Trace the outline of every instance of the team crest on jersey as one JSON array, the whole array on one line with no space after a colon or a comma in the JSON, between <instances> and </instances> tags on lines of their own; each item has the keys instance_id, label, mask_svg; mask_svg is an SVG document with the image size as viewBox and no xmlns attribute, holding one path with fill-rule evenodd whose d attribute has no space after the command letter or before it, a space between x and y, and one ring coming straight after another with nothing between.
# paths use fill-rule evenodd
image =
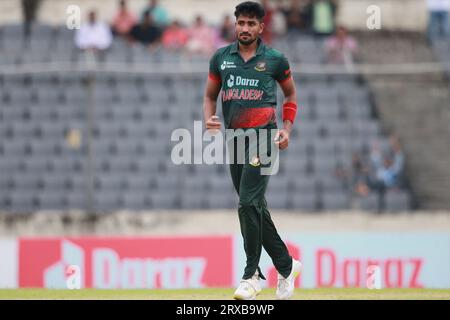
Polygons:
<instances>
[{"instance_id":1,"label":"team crest on jersey","mask_svg":"<svg viewBox=\"0 0 450 320\"><path fill-rule=\"evenodd\" d=\"M250 163L250 165L254 166L255 167L259 166L261 164L260 161L259 157L255 156L256 157L253 157Z\"/></svg>"},{"instance_id":2,"label":"team crest on jersey","mask_svg":"<svg viewBox=\"0 0 450 320\"><path fill-rule=\"evenodd\" d=\"M255 67L255 70L258 71L260 71L261 72L266 70L266 62L262 61L259 62L258 61Z\"/></svg>"}]
</instances>

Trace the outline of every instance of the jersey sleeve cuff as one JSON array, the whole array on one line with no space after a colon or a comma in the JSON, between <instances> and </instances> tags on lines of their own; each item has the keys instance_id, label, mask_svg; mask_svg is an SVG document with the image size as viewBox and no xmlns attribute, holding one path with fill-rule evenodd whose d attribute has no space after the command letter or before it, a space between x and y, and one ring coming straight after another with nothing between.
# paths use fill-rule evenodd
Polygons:
<instances>
[{"instance_id":1,"label":"jersey sleeve cuff","mask_svg":"<svg viewBox=\"0 0 450 320\"><path fill-rule=\"evenodd\" d=\"M289 80L289 78L290 80L292 76L290 74L288 77L284 79L279 80L277 81L281 84Z\"/></svg>"},{"instance_id":2,"label":"jersey sleeve cuff","mask_svg":"<svg viewBox=\"0 0 450 320\"><path fill-rule=\"evenodd\" d=\"M208 78L213 81L219 83L221 83L221 79L220 76L215 74L211 72L209 72Z\"/></svg>"}]
</instances>

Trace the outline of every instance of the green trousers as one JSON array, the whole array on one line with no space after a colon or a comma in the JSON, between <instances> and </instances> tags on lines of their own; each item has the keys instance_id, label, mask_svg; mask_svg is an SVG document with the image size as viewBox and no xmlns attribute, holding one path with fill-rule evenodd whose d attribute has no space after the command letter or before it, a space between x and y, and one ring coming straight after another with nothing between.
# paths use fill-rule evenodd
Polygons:
<instances>
[{"instance_id":1,"label":"green trousers","mask_svg":"<svg viewBox=\"0 0 450 320\"><path fill-rule=\"evenodd\" d=\"M246 256L246 265L242 279L249 279L258 271L262 279L265 279L259 267L262 246L270 256L275 267L282 276L288 277L291 271L292 265L292 259L285 244L281 239L271 218L270 213L267 208L267 203L264 195L269 181L270 175L261 175L261 169L270 166L270 163L260 163L248 154L254 155L254 152L248 152L255 148L255 144L245 140L245 162L237 163L237 148L240 147L236 137L233 138L234 148L234 155L232 155L234 162L230 164L230 170L233 183L236 190L239 196L238 212L241 232L243 239ZM266 134L257 134L257 139L267 139L267 154L270 155L273 149L278 147L271 143L270 129Z\"/></svg>"}]
</instances>

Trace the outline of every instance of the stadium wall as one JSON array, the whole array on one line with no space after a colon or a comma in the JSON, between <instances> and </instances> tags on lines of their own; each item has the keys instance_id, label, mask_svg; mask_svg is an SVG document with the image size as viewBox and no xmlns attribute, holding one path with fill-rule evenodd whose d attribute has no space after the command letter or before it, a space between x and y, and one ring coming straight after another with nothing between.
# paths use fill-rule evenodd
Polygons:
<instances>
[{"instance_id":1,"label":"stadium wall","mask_svg":"<svg viewBox=\"0 0 450 320\"><path fill-rule=\"evenodd\" d=\"M18 240L14 238L4 238L0 240L0 288L18 288L18 273L17 275L19 257Z\"/></svg>"},{"instance_id":2,"label":"stadium wall","mask_svg":"<svg viewBox=\"0 0 450 320\"><path fill-rule=\"evenodd\" d=\"M0 288L39 288L70 289L83 288L116 289L158 288L171 289L211 287L234 287L240 282L241 271L245 266L245 256L240 235L221 236L151 237L88 237L66 238L21 238L0 241ZM340 287L419 288L450 288L450 235L442 233L403 233L361 232L338 233L284 234L290 253L304 262L304 270L296 285L302 288ZM265 252L262 257L260 266L267 279L262 286L276 287L277 274Z\"/></svg>"},{"instance_id":3,"label":"stadium wall","mask_svg":"<svg viewBox=\"0 0 450 320\"><path fill-rule=\"evenodd\" d=\"M340 0L340 9L338 15L338 22L354 30L367 30L366 21L368 17L367 8L372 5L378 6L381 10L382 28L392 30L424 31L427 23L426 1L422 0L403 0L399 1L389 0ZM172 18L176 18L184 22L192 22L196 14L202 14L208 22L218 24L224 15L233 13L233 8L241 0L229 0L225 1L215 0L161 0L160 3L166 7ZM117 7L117 0L104 0L100 1L90 0L44 0L38 15L40 21L52 24L64 24L67 16L66 10L69 5L79 5L82 10L97 9L101 19L111 20ZM18 23L22 19L18 0L1 0L0 5L0 23ZM135 12L141 12L148 2L147 0L129 0L129 6Z\"/></svg>"}]
</instances>

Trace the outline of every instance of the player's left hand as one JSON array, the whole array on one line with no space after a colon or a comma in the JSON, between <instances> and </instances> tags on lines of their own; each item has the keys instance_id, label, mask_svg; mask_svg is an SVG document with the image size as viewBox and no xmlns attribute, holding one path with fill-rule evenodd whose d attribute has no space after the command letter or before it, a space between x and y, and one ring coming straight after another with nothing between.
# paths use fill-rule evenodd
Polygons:
<instances>
[{"instance_id":1,"label":"player's left hand","mask_svg":"<svg viewBox=\"0 0 450 320\"><path fill-rule=\"evenodd\" d=\"M275 144L278 145L279 149L282 150L287 148L289 143L289 133L286 129L282 129L278 131L275 137Z\"/></svg>"}]
</instances>

